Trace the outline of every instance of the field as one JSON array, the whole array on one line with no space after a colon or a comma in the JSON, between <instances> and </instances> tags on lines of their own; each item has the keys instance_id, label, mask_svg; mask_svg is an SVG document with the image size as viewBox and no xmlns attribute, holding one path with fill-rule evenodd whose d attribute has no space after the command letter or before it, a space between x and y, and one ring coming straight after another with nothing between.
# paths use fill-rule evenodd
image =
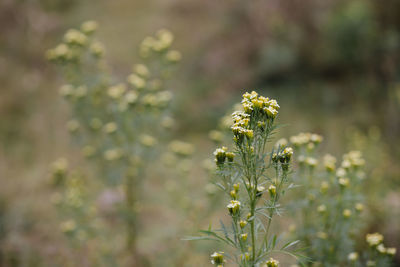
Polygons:
<instances>
[{"instance_id":1,"label":"field","mask_svg":"<svg viewBox=\"0 0 400 267\"><path fill-rule=\"evenodd\" d=\"M261 1L221 1L175 0L129 1L5 0L0 3L0 116L0 266L239 266L244 267L285 266L400 266L400 38L399 1L356 0L344 1Z\"/></svg>"}]
</instances>

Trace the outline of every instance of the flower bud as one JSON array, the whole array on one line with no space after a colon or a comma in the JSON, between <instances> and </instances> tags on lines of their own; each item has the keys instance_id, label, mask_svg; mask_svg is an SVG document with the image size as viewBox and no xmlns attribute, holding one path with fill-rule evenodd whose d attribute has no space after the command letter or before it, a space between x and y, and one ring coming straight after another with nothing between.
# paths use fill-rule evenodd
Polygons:
<instances>
[{"instance_id":1,"label":"flower bud","mask_svg":"<svg viewBox=\"0 0 400 267\"><path fill-rule=\"evenodd\" d=\"M180 61L182 57L181 53L179 51L175 50L170 50L172 51L168 51L166 55L166 60L172 63L175 63Z\"/></svg>"},{"instance_id":2,"label":"flower bud","mask_svg":"<svg viewBox=\"0 0 400 267\"><path fill-rule=\"evenodd\" d=\"M274 198L276 195L276 187L274 185L270 185L268 189L269 193L271 198Z\"/></svg>"},{"instance_id":3,"label":"flower bud","mask_svg":"<svg viewBox=\"0 0 400 267\"><path fill-rule=\"evenodd\" d=\"M367 234L366 236L366 240L368 244L372 247L376 246L383 242L383 236L379 233L375 233L371 234Z\"/></svg>"},{"instance_id":4,"label":"flower bud","mask_svg":"<svg viewBox=\"0 0 400 267\"><path fill-rule=\"evenodd\" d=\"M321 184L320 189L321 193L324 194L328 191L329 187L329 183L325 181L324 180Z\"/></svg>"},{"instance_id":5,"label":"flower bud","mask_svg":"<svg viewBox=\"0 0 400 267\"><path fill-rule=\"evenodd\" d=\"M350 180L347 178L339 178L338 182L340 186L342 189L348 187L350 183Z\"/></svg>"},{"instance_id":6,"label":"flower bud","mask_svg":"<svg viewBox=\"0 0 400 267\"><path fill-rule=\"evenodd\" d=\"M344 209L346 210L343 210L343 215L345 218L349 218L352 214L351 210L348 209Z\"/></svg>"},{"instance_id":7,"label":"flower bud","mask_svg":"<svg viewBox=\"0 0 400 267\"><path fill-rule=\"evenodd\" d=\"M386 249L382 243L380 244L376 247L376 248L378 252L382 254L386 254Z\"/></svg>"},{"instance_id":8,"label":"flower bud","mask_svg":"<svg viewBox=\"0 0 400 267\"><path fill-rule=\"evenodd\" d=\"M320 213L325 213L327 209L325 205L320 205L319 207L318 205L317 211Z\"/></svg>"},{"instance_id":9,"label":"flower bud","mask_svg":"<svg viewBox=\"0 0 400 267\"><path fill-rule=\"evenodd\" d=\"M217 266L221 266L223 265L225 261L224 259L223 252L214 252L211 256L211 263Z\"/></svg>"},{"instance_id":10,"label":"flower bud","mask_svg":"<svg viewBox=\"0 0 400 267\"><path fill-rule=\"evenodd\" d=\"M240 237L243 241L246 241L248 236L248 235L246 232L245 234L241 234Z\"/></svg>"},{"instance_id":11,"label":"flower bud","mask_svg":"<svg viewBox=\"0 0 400 267\"><path fill-rule=\"evenodd\" d=\"M231 216L236 216L238 214L240 207L240 202L236 200L231 200L229 204L227 206L229 212Z\"/></svg>"},{"instance_id":12,"label":"flower bud","mask_svg":"<svg viewBox=\"0 0 400 267\"><path fill-rule=\"evenodd\" d=\"M361 203L356 203L355 208L357 212L362 212L364 209L364 205Z\"/></svg>"},{"instance_id":13,"label":"flower bud","mask_svg":"<svg viewBox=\"0 0 400 267\"><path fill-rule=\"evenodd\" d=\"M233 185L233 187L236 193L237 192L239 191L239 186L240 188L239 183L237 183Z\"/></svg>"},{"instance_id":14,"label":"flower bud","mask_svg":"<svg viewBox=\"0 0 400 267\"><path fill-rule=\"evenodd\" d=\"M390 247L392 248L387 248L386 250L386 254L391 255L389 256L394 256L396 253L397 249L394 247Z\"/></svg>"},{"instance_id":15,"label":"flower bud","mask_svg":"<svg viewBox=\"0 0 400 267\"><path fill-rule=\"evenodd\" d=\"M251 213L248 213L246 217L248 221L252 216Z\"/></svg>"},{"instance_id":16,"label":"flower bud","mask_svg":"<svg viewBox=\"0 0 400 267\"><path fill-rule=\"evenodd\" d=\"M247 130L245 133L246 137L251 140L252 138L253 140L254 134L253 130Z\"/></svg>"},{"instance_id":17,"label":"flower bud","mask_svg":"<svg viewBox=\"0 0 400 267\"><path fill-rule=\"evenodd\" d=\"M359 256L357 252L353 252L348 255L348 260L353 262L358 260Z\"/></svg>"},{"instance_id":18,"label":"flower bud","mask_svg":"<svg viewBox=\"0 0 400 267\"><path fill-rule=\"evenodd\" d=\"M221 165L225 162L226 158L226 148L224 147L222 148L217 148L214 153L215 156L215 160L217 165Z\"/></svg>"},{"instance_id":19,"label":"flower bud","mask_svg":"<svg viewBox=\"0 0 400 267\"><path fill-rule=\"evenodd\" d=\"M103 127L104 132L108 134L111 134L116 132L117 128L117 124L114 122L110 122L106 124Z\"/></svg>"},{"instance_id":20,"label":"flower bud","mask_svg":"<svg viewBox=\"0 0 400 267\"><path fill-rule=\"evenodd\" d=\"M92 43L89 48L90 53L95 57L100 58L105 54L105 49L102 43L96 41Z\"/></svg>"},{"instance_id":21,"label":"flower bud","mask_svg":"<svg viewBox=\"0 0 400 267\"><path fill-rule=\"evenodd\" d=\"M240 255L240 259L242 260L249 261L250 259L250 254L247 252L243 253L245 254Z\"/></svg>"},{"instance_id":22,"label":"flower bud","mask_svg":"<svg viewBox=\"0 0 400 267\"><path fill-rule=\"evenodd\" d=\"M247 225L247 221L241 220L239 223L239 224L242 229Z\"/></svg>"},{"instance_id":23,"label":"flower bud","mask_svg":"<svg viewBox=\"0 0 400 267\"><path fill-rule=\"evenodd\" d=\"M279 266L279 262L278 261L273 259L274 258L270 258L266 263L266 266L269 267L277 267Z\"/></svg>"},{"instance_id":24,"label":"flower bud","mask_svg":"<svg viewBox=\"0 0 400 267\"><path fill-rule=\"evenodd\" d=\"M89 35L93 34L97 29L98 27L98 23L96 21L90 20L92 21L87 21L82 24L81 27L81 31L86 34Z\"/></svg>"},{"instance_id":25,"label":"flower bud","mask_svg":"<svg viewBox=\"0 0 400 267\"><path fill-rule=\"evenodd\" d=\"M227 152L226 155L228 162L233 162L235 155L233 152Z\"/></svg>"},{"instance_id":26,"label":"flower bud","mask_svg":"<svg viewBox=\"0 0 400 267\"><path fill-rule=\"evenodd\" d=\"M265 191L265 187L261 186L257 186L256 193L256 197L261 197L264 191Z\"/></svg>"}]
</instances>

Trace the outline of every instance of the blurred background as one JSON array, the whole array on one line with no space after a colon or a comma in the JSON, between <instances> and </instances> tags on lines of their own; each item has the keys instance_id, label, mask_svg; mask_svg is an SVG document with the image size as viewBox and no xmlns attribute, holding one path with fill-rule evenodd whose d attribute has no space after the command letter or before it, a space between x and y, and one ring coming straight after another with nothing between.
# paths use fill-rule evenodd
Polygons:
<instances>
[{"instance_id":1,"label":"blurred background","mask_svg":"<svg viewBox=\"0 0 400 267\"><path fill-rule=\"evenodd\" d=\"M64 126L68 119L68 107L58 95L58 88L63 82L56 69L45 60L45 52L59 42L67 29L78 26L85 20L92 19L99 22L98 38L108 47L106 57L117 77L125 77L138 57L137 51L141 40L161 28L167 28L175 34L175 47L182 52L183 60L174 77L173 90L176 101L173 112L178 123L172 134L178 138L194 144L199 167L194 168L187 177L196 193L186 192L185 197L201 206L210 205L206 190L209 176L200 166L203 160L210 157L215 145L207 139L209 131L217 127L219 120L241 97L245 91L257 90L260 94L278 99L281 108L279 121L287 125L279 132L279 137L287 137L302 131L316 132L324 136L322 149L338 156L351 149L361 150L366 159L367 178L365 190L370 211L365 232L378 231L384 234L388 245L400 247L400 0L356 0L286 0L219 1L213 0L150 0L144 1L108 0L1 0L0 5L0 212L0 262L5 266L74 266L73 261L85 257L85 252L68 245L59 229L60 220L51 202L52 191L48 186L49 164L59 157L73 157L78 153L76 147L70 145L70 137ZM187 245L179 238L194 233L198 226L208 225L212 217L195 214L189 219L185 214L175 215L174 207L161 205L148 184L147 200L141 217L145 225L139 248L157 266L198 266L208 266L208 255L214 245L193 243L189 253L180 251ZM224 207L223 202L217 201L214 206ZM174 249L167 247L174 243Z\"/></svg>"}]
</instances>

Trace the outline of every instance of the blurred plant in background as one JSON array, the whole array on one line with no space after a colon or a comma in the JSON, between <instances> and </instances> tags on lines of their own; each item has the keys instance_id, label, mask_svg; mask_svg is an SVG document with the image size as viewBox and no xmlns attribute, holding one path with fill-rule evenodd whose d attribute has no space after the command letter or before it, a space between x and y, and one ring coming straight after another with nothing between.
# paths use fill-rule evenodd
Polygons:
<instances>
[{"instance_id":1,"label":"blurred plant in background","mask_svg":"<svg viewBox=\"0 0 400 267\"><path fill-rule=\"evenodd\" d=\"M60 65L68 84L61 87L60 94L71 104L73 119L68 122L67 128L75 137L75 141L82 149L83 156L91 160L97 171L97 177L103 180L105 186L121 186L124 192L124 203L120 211L120 216L126 227L126 255L130 255L129 265L144 266L137 248L138 224L138 201L142 196L141 185L146 176L146 167L151 167L157 152L157 147L162 145L162 140L166 135L165 131L171 127L172 119L168 114L168 107L173 94L167 90L166 80L170 75L170 69L172 65L180 60L181 56L178 51L170 49L173 39L172 33L166 30L159 30L155 37L146 37L140 47L140 55L147 63L133 66L133 73L127 77L127 82L116 83L108 70L104 57L105 50L102 44L94 39L93 35L97 28L97 23L93 21L88 21L82 24L80 30L72 29L65 34L63 42L47 53L48 59Z\"/></svg>"},{"instance_id":2,"label":"blurred plant in background","mask_svg":"<svg viewBox=\"0 0 400 267\"><path fill-rule=\"evenodd\" d=\"M362 184L366 178L363 168L365 163L360 151L352 151L344 155L339 168L336 167L336 158L328 153L323 158L319 158L316 149L322 140L322 136L310 133L302 133L290 138L290 143L295 149L297 157L298 167L294 175L294 180L299 186L297 198L301 200L292 207L296 223L292 230L296 238L305 242L307 254L313 261L309 266L376 266L365 263L379 262L378 266L391 266L391 258L395 253L395 249L389 249L390 253L386 249L368 254L362 258L354 251L361 245L357 244L365 224L365 220L362 214L365 208L365 197ZM384 237L380 236L382 239L376 245L380 244ZM287 144L287 140L280 141Z\"/></svg>"}]
</instances>

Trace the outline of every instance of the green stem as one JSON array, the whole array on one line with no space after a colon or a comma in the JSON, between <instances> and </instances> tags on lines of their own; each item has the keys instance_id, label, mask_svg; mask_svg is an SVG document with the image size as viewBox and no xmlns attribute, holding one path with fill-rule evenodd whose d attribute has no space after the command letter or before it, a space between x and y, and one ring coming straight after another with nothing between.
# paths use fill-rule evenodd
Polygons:
<instances>
[{"instance_id":1,"label":"green stem","mask_svg":"<svg viewBox=\"0 0 400 267\"><path fill-rule=\"evenodd\" d=\"M125 193L126 209L127 214L126 215L127 221L126 219L127 227L127 243L126 247L128 252L131 253L136 254L136 237L137 235L136 226L137 228L136 221L135 205L136 201L136 195L134 191L134 176L130 175L126 175Z\"/></svg>"},{"instance_id":2,"label":"green stem","mask_svg":"<svg viewBox=\"0 0 400 267\"><path fill-rule=\"evenodd\" d=\"M252 266L256 266L254 265L255 261L256 251L255 232L255 222L254 218L255 212L255 205L254 201L252 201L251 208L251 215L252 219L250 223L251 227L251 231L252 245Z\"/></svg>"}]
</instances>

